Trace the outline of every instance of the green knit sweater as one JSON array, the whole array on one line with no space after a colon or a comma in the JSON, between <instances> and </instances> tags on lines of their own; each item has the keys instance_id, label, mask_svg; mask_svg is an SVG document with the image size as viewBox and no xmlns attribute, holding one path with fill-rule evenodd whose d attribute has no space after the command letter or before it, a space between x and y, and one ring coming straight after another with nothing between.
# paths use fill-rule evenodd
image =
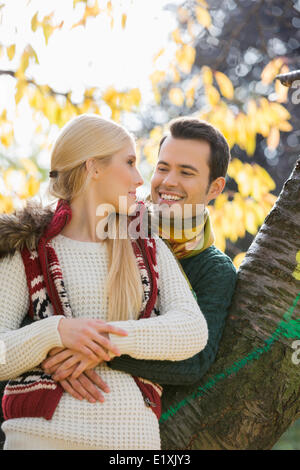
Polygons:
<instances>
[{"instance_id":1,"label":"green knit sweater","mask_svg":"<svg viewBox=\"0 0 300 470\"><path fill-rule=\"evenodd\" d=\"M132 375L145 378L163 385L191 385L197 383L208 370L215 359L224 327L229 305L235 288L236 278L236 270L230 258L213 245L194 257L180 260L181 265L187 276L197 297L198 304L206 319L208 327L208 342L204 350L188 360L178 361L139 360L125 355L114 359L106 364L113 369L124 371Z\"/></svg>"}]
</instances>

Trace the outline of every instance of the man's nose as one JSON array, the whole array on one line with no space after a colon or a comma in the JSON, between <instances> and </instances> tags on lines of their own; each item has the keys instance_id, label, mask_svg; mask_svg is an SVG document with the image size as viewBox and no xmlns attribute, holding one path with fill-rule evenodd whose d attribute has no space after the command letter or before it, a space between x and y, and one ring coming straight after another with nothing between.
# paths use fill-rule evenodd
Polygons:
<instances>
[{"instance_id":1,"label":"man's nose","mask_svg":"<svg viewBox=\"0 0 300 470\"><path fill-rule=\"evenodd\" d=\"M174 187L177 186L178 183L177 182L175 175L174 175L170 172L164 177L163 182L163 184L167 185L165 186L170 186Z\"/></svg>"}]
</instances>

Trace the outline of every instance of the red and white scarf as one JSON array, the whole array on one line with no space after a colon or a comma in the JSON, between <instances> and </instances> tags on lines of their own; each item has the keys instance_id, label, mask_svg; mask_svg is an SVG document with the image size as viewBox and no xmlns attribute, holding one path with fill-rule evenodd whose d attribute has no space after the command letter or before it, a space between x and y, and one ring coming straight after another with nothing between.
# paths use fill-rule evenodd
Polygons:
<instances>
[{"instance_id":1,"label":"red and white scarf","mask_svg":"<svg viewBox=\"0 0 300 470\"><path fill-rule=\"evenodd\" d=\"M67 201L59 200L56 209L50 223L40 238L37 250L29 250L25 247L21 252L26 274L30 300L30 305L28 314L35 322L54 315L62 315L71 318L72 314L58 259L54 249L51 244L51 239L60 233L66 224L70 222L72 215L71 208ZM43 417L48 420L52 418L54 412L64 391L60 384L53 381L50 375L45 374L41 368L37 367L15 379L9 381L5 389L2 402L3 412L5 420L23 417ZM144 236L131 241L141 276L144 291L142 307L139 318L147 318L158 315L157 305L158 297L158 271L156 261L156 240ZM150 406L159 420L161 413L161 403L162 387L139 377L133 377L140 389L146 405ZM143 203L139 203L136 217L139 217L139 224L136 228L141 231L143 227L142 222L146 214L146 209Z\"/></svg>"}]
</instances>

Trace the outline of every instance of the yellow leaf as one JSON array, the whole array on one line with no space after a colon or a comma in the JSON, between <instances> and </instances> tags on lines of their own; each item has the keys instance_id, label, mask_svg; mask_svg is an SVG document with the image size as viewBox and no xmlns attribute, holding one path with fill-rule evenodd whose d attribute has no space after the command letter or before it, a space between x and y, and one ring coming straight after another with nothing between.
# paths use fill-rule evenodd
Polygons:
<instances>
[{"instance_id":1,"label":"yellow leaf","mask_svg":"<svg viewBox=\"0 0 300 470\"><path fill-rule=\"evenodd\" d=\"M280 58L276 58L269 62L264 68L261 74L261 78L263 83L265 84L269 84L273 81L275 77L279 72L279 71L283 64L283 60Z\"/></svg>"},{"instance_id":2,"label":"yellow leaf","mask_svg":"<svg viewBox=\"0 0 300 470\"><path fill-rule=\"evenodd\" d=\"M274 150L278 147L280 140L280 133L278 129L278 128L273 127L271 130L269 135L267 139L267 145L270 150Z\"/></svg>"},{"instance_id":3,"label":"yellow leaf","mask_svg":"<svg viewBox=\"0 0 300 470\"><path fill-rule=\"evenodd\" d=\"M34 33L36 31L39 24L38 19L37 21L38 13L37 11L36 14L32 17L31 22L31 28Z\"/></svg>"},{"instance_id":4,"label":"yellow leaf","mask_svg":"<svg viewBox=\"0 0 300 470\"><path fill-rule=\"evenodd\" d=\"M280 80L277 79L275 82L275 92L277 96L277 101L281 103L286 102L287 102L288 92L288 87L285 86L281 84Z\"/></svg>"},{"instance_id":5,"label":"yellow leaf","mask_svg":"<svg viewBox=\"0 0 300 470\"><path fill-rule=\"evenodd\" d=\"M207 97L208 101L211 106L214 106L219 103L220 97L219 93L215 87L211 86L206 86L205 89L205 93Z\"/></svg>"},{"instance_id":6,"label":"yellow leaf","mask_svg":"<svg viewBox=\"0 0 300 470\"><path fill-rule=\"evenodd\" d=\"M152 83L152 85L155 85L163 80L166 76L166 72L157 70L150 75L150 79Z\"/></svg>"},{"instance_id":7,"label":"yellow leaf","mask_svg":"<svg viewBox=\"0 0 300 470\"><path fill-rule=\"evenodd\" d=\"M216 73L215 71L215 77L218 84L221 92L224 97L228 99L233 99L234 93L234 88L231 81L226 75L221 72L217 71Z\"/></svg>"},{"instance_id":8,"label":"yellow leaf","mask_svg":"<svg viewBox=\"0 0 300 470\"><path fill-rule=\"evenodd\" d=\"M14 209L13 201L11 197L0 194L0 213L7 213L7 214L11 213Z\"/></svg>"},{"instance_id":9,"label":"yellow leaf","mask_svg":"<svg viewBox=\"0 0 300 470\"><path fill-rule=\"evenodd\" d=\"M203 66L202 69L202 76L203 84L206 85L212 85L213 83L213 75L210 67L207 66Z\"/></svg>"},{"instance_id":10,"label":"yellow leaf","mask_svg":"<svg viewBox=\"0 0 300 470\"><path fill-rule=\"evenodd\" d=\"M289 132L293 129L292 125L288 122L286 121L282 121L280 124L279 122L278 129L281 131L285 132Z\"/></svg>"},{"instance_id":11,"label":"yellow leaf","mask_svg":"<svg viewBox=\"0 0 300 470\"><path fill-rule=\"evenodd\" d=\"M31 160L27 158L22 158L21 157L20 162L30 176L35 177L39 174L38 169L35 163Z\"/></svg>"},{"instance_id":12,"label":"yellow leaf","mask_svg":"<svg viewBox=\"0 0 300 470\"><path fill-rule=\"evenodd\" d=\"M210 8L209 7L208 3L204 0L197 0L197 4L198 3L204 7L206 8Z\"/></svg>"},{"instance_id":13,"label":"yellow leaf","mask_svg":"<svg viewBox=\"0 0 300 470\"><path fill-rule=\"evenodd\" d=\"M18 78L23 78L25 74L25 72L29 64L29 58L30 56L28 51L25 47L25 49L22 54L19 66L15 74L15 77Z\"/></svg>"},{"instance_id":14,"label":"yellow leaf","mask_svg":"<svg viewBox=\"0 0 300 470\"><path fill-rule=\"evenodd\" d=\"M31 175L26 185L26 187L27 193L29 198L34 196L35 195L36 195L39 190L40 186L40 181L37 180L32 176Z\"/></svg>"},{"instance_id":15,"label":"yellow leaf","mask_svg":"<svg viewBox=\"0 0 300 470\"><path fill-rule=\"evenodd\" d=\"M242 252L240 253L234 257L233 262L234 265L236 269L239 269L240 266L245 257L246 253L247 252Z\"/></svg>"},{"instance_id":16,"label":"yellow leaf","mask_svg":"<svg viewBox=\"0 0 300 470\"><path fill-rule=\"evenodd\" d=\"M15 54L16 47L14 43L13 45L12 45L8 47L7 48L7 53L9 60L12 60L14 58Z\"/></svg>"},{"instance_id":17,"label":"yellow leaf","mask_svg":"<svg viewBox=\"0 0 300 470\"><path fill-rule=\"evenodd\" d=\"M169 92L169 98L172 103L177 106L182 106L184 102L184 95L181 89L179 88L172 88Z\"/></svg>"},{"instance_id":18,"label":"yellow leaf","mask_svg":"<svg viewBox=\"0 0 300 470\"><path fill-rule=\"evenodd\" d=\"M124 12L122 15L122 19L121 24L122 22L122 28L125 29L127 20L127 16Z\"/></svg>"},{"instance_id":19,"label":"yellow leaf","mask_svg":"<svg viewBox=\"0 0 300 470\"><path fill-rule=\"evenodd\" d=\"M161 139L163 135L163 131L161 127L159 126L155 126L150 132L149 136L151 140L152 141L157 142L155 143L160 142Z\"/></svg>"},{"instance_id":20,"label":"yellow leaf","mask_svg":"<svg viewBox=\"0 0 300 470\"><path fill-rule=\"evenodd\" d=\"M196 52L195 48L189 45L183 45L183 46L176 50L176 59L179 66L182 71L187 74L190 73L192 67L194 63L196 56Z\"/></svg>"},{"instance_id":21,"label":"yellow leaf","mask_svg":"<svg viewBox=\"0 0 300 470\"><path fill-rule=\"evenodd\" d=\"M183 44L183 40L182 40L179 28L176 28L171 34L171 36L173 40L176 44Z\"/></svg>"},{"instance_id":22,"label":"yellow leaf","mask_svg":"<svg viewBox=\"0 0 300 470\"><path fill-rule=\"evenodd\" d=\"M195 92L199 82L199 75L195 75L189 83L187 88L185 92L186 99L186 103L188 107L190 107L194 104Z\"/></svg>"},{"instance_id":23,"label":"yellow leaf","mask_svg":"<svg viewBox=\"0 0 300 470\"><path fill-rule=\"evenodd\" d=\"M300 251L298 251L296 255L296 260L297 264L293 273L293 277L297 280L300 280Z\"/></svg>"},{"instance_id":24,"label":"yellow leaf","mask_svg":"<svg viewBox=\"0 0 300 470\"><path fill-rule=\"evenodd\" d=\"M153 62L155 63L160 56L165 52L165 48L161 48L158 52L153 58Z\"/></svg>"},{"instance_id":25,"label":"yellow leaf","mask_svg":"<svg viewBox=\"0 0 300 470\"><path fill-rule=\"evenodd\" d=\"M26 89L26 81L21 79L17 81L16 87L15 100L16 104L18 104L22 98Z\"/></svg>"},{"instance_id":26,"label":"yellow leaf","mask_svg":"<svg viewBox=\"0 0 300 470\"><path fill-rule=\"evenodd\" d=\"M12 129L6 133L2 133L0 138L1 142L4 146L9 147L13 142L14 137L14 133Z\"/></svg>"},{"instance_id":27,"label":"yellow leaf","mask_svg":"<svg viewBox=\"0 0 300 470\"><path fill-rule=\"evenodd\" d=\"M281 121L282 120L286 120L291 118L291 116L287 109L282 106L281 104L274 102L273 102L269 104L269 109L271 114L273 114L276 118L277 122Z\"/></svg>"},{"instance_id":28,"label":"yellow leaf","mask_svg":"<svg viewBox=\"0 0 300 470\"><path fill-rule=\"evenodd\" d=\"M172 64L171 63L170 69L172 72L173 77L172 78L173 83L178 83L180 80L180 74L177 68L177 67Z\"/></svg>"},{"instance_id":29,"label":"yellow leaf","mask_svg":"<svg viewBox=\"0 0 300 470\"><path fill-rule=\"evenodd\" d=\"M197 20L203 27L208 28L211 26L212 20L211 22L211 17L207 9L200 6L196 6L195 11Z\"/></svg>"}]
</instances>

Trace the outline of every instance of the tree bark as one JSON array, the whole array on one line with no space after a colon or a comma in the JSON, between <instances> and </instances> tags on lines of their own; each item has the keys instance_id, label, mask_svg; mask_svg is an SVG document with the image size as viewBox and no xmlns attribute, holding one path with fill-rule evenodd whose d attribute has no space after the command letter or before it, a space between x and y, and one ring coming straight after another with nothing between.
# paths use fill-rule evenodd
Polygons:
<instances>
[{"instance_id":1,"label":"tree bark","mask_svg":"<svg viewBox=\"0 0 300 470\"><path fill-rule=\"evenodd\" d=\"M163 412L160 425L161 431L162 449L201 449L212 450L271 449L286 430L300 415L300 391L299 387L300 367L292 362L292 344L295 339L300 339L300 282L294 275L297 264L296 255L300 248L300 158L291 175L286 182L274 206L265 220L249 249L238 271L238 280L215 363L199 384L192 387L165 387L163 397Z\"/></svg>"}]
</instances>

